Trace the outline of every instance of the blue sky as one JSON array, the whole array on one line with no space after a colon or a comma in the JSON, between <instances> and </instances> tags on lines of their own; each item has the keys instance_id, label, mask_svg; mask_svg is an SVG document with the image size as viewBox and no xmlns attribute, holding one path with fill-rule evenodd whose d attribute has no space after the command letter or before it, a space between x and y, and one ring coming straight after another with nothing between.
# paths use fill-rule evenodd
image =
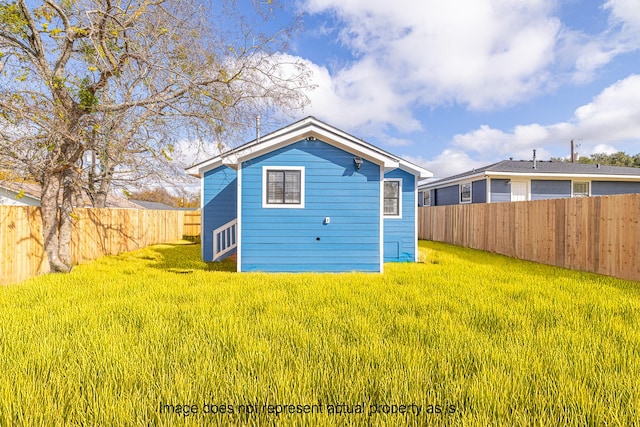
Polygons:
<instances>
[{"instance_id":1,"label":"blue sky","mask_svg":"<svg viewBox=\"0 0 640 427\"><path fill-rule=\"evenodd\" d=\"M534 148L542 159L569 155L570 140L575 139L581 154L622 151L632 154L640 153L640 0L577 1L517 0L301 0L276 13L304 13L304 28L294 39L288 54L304 62L312 71L317 89L308 93L311 103L296 119L310 115L428 168L439 178L507 158L529 159Z\"/></svg>"}]
</instances>

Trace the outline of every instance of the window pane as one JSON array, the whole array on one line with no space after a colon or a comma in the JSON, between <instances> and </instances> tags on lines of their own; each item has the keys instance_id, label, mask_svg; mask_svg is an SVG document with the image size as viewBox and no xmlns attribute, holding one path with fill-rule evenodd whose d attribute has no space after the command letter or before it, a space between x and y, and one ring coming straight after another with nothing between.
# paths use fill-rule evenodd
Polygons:
<instances>
[{"instance_id":1,"label":"window pane","mask_svg":"<svg viewBox=\"0 0 640 427\"><path fill-rule=\"evenodd\" d=\"M574 191L573 192L574 197L587 197L589 194L589 184L586 182L574 182L573 187Z\"/></svg>"},{"instance_id":2,"label":"window pane","mask_svg":"<svg viewBox=\"0 0 640 427\"><path fill-rule=\"evenodd\" d=\"M284 196L284 203L292 203L299 204L301 197L301 171L286 171L285 175Z\"/></svg>"},{"instance_id":3,"label":"window pane","mask_svg":"<svg viewBox=\"0 0 640 427\"><path fill-rule=\"evenodd\" d=\"M267 184L268 190L267 199L267 203L272 203L274 204L283 203L284 197L284 171L267 171Z\"/></svg>"},{"instance_id":4,"label":"window pane","mask_svg":"<svg viewBox=\"0 0 640 427\"><path fill-rule=\"evenodd\" d=\"M399 210L400 186L398 181L384 181L384 205L383 209L384 215L392 216L396 216L400 215Z\"/></svg>"},{"instance_id":5,"label":"window pane","mask_svg":"<svg viewBox=\"0 0 640 427\"><path fill-rule=\"evenodd\" d=\"M398 199L384 199L384 215L399 215L398 206Z\"/></svg>"},{"instance_id":6,"label":"window pane","mask_svg":"<svg viewBox=\"0 0 640 427\"><path fill-rule=\"evenodd\" d=\"M384 197L387 198L398 198L399 196L399 182L397 181L385 181L384 184Z\"/></svg>"},{"instance_id":7,"label":"window pane","mask_svg":"<svg viewBox=\"0 0 640 427\"><path fill-rule=\"evenodd\" d=\"M470 201L471 199L471 184L461 184L460 187L460 200L463 201Z\"/></svg>"}]
</instances>

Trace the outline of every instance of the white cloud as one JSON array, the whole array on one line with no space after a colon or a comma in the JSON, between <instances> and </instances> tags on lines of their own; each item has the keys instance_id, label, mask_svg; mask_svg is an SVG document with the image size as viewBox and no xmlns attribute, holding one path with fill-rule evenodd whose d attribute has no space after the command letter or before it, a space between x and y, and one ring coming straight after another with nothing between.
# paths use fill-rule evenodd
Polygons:
<instances>
[{"instance_id":1,"label":"white cloud","mask_svg":"<svg viewBox=\"0 0 640 427\"><path fill-rule=\"evenodd\" d=\"M333 11L344 24L339 36L344 45L350 48L358 59L356 63L338 73L337 79L348 87L363 87L366 94L379 91L396 93L402 98L397 101L407 106L413 103L436 104L454 101L467 104L473 108L484 108L503 105L519 100L538 90L545 77L545 69L553 60L553 48L560 24L550 13L552 4L549 0L535 0L520 2L488 0L466 1L422 1L400 0L392 2L374 2L362 0L308 0L306 9L312 13Z\"/></svg>"},{"instance_id":2,"label":"white cloud","mask_svg":"<svg viewBox=\"0 0 640 427\"><path fill-rule=\"evenodd\" d=\"M640 141L640 104L636 95L640 92L640 75L632 75L627 78L619 81L605 89L589 103L576 109L573 117L570 121L557 123L546 126L535 124L517 126L510 133L484 125L474 131L454 136L453 145L458 149L479 153L486 156L487 152L494 160L509 157L525 159L531 158L531 149L538 148L538 158L548 158L555 152L569 152L569 142L573 139L581 145L580 151L591 154L598 152L605 152L609 153L618 151L614 144L623 144L632 141Z\"/></svg>"},{"instance_id":3,"label":"white cloud","mask_svg":"<svg viewBox=\"0 0 640 427\"><path fill-rule=\"evenodd\" d=\"M595 146L587 153L589 155L599 153L613 154L619 151L619 150L615 148L615 147L608 144L599 144Z\"/></svg>"},{"instance_id":4,"label":"white cloud","mask_svg":"<svg viewBox=\"0 0 640 427\"><path fill-rule=\"evenodd\" d=\"M327 68L304 59L305 64L313 72L313 82L317 87L307 93L312 103L304 110L310 114L318 116L338 127L356 130L373 126L379 128L391 123L397 128L403 131L408 132L419 130L421 125L412 115L402 94L394 91L386 77L382 75L383 71L368 60L359 62L332 75Z\"/></svg>"},{"instance_id":5,"label":"white cloud","mask_svg":"<svg viewBox=\"0 0 640 427\"><path fill-rule=\"evenodd\" d=\"M310 110L339 126L355 129L377 126L383 128L392 126L404 133L422 129L411 110L417 106L439 107L445 105L460 104L476 110L497 109L530 99L570 82L580 84L590 81L600 69L620 54L640 47L640 37L631 37L629 29L640 29L640 3L636 0L608 0L601 8L610 14L610 27L600 33L590 34L566 27L557 16L559 9L557 2L552 0L473 0L397 0L393 1L349 0L303 0L303 11L337 21L319 24L326 33L330 28L343 46L351 51L354 60L330 71L323 66L312 64L319 89L310 95L312 103Z\"/></svg>"},{"instance_id":6,"label":"white cloud","mask_svg":"<svg viewBox=\"0 0 640 427\"><path fill-rule=\"evenodd\" d=\"M401 157L413 163L421 166L434 173L434 178L442 178L460 173L483 166L484 163L471 159L464 151L453 149L446 149L433 160L428 160L422 157L406 155Z\"/></svg>"},{"instance_id":7,"label":"white cloud","mask_svg":"<svg viewBox=\"0 0 640 427\"><path fill-rule=\"evenodd\" d=\"M636 31L640 30L640 3L636 0L609 0L604 3L604 8L610 10L612 19L615 21L619 22L627 28L624 29L631 31Z\"/></svg>"}]
</instances>

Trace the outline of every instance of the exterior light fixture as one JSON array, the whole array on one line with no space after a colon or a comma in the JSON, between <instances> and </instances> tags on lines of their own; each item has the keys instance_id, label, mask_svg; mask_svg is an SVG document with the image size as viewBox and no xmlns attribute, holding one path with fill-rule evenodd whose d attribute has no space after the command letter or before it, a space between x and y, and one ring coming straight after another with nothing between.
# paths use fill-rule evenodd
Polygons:
<instances>
[{"instance_id":1,"label":"exterior light fixture","mask_svg":"<svg viewBox=\"0 0 640 427\"><path fill-rule=\"evenodd\" d=\"M354 162L357 170L359 170L363 163L363 159L357 156L355 157L354 158Z\"/></svg>"}]
</instances>

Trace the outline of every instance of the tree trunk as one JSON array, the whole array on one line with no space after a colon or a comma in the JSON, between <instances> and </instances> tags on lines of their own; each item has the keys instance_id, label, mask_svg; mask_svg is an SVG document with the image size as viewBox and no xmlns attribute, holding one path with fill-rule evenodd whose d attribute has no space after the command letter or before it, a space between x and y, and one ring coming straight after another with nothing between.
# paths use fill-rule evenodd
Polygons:
<instances>
[{"instance_id":1,"label":"tree trunk","mask_svg":"<svg viewBox=\"0 0 640 427\"><path fill-rule=\"evenodd\" d=\"M53 272L66 272L70 271L70 264L66 264L61 259L59 253L60 242L58 233L59 221L59 210L58 197L60 189L61 177L61 173L52 173L50 174L44 174L42 185L43 185L41 199L41 213L43 228L44 248L48 258L50 269Z\"/></svg>"},{"instance_id":2,"label":"tree trunk","mask_svg":"<svg viewBox=\"0 0 640 427\"><path fill-rule=\"evenodd\" d=\"M77 172L72 168L66 168L62 174L62 201L60 213L59 244L59 248L58 252L62 262L71 268L72 262L70 249L72 225L72 216L74 196L78 193L77 188Z\"/></svg>"}]
</instances>

